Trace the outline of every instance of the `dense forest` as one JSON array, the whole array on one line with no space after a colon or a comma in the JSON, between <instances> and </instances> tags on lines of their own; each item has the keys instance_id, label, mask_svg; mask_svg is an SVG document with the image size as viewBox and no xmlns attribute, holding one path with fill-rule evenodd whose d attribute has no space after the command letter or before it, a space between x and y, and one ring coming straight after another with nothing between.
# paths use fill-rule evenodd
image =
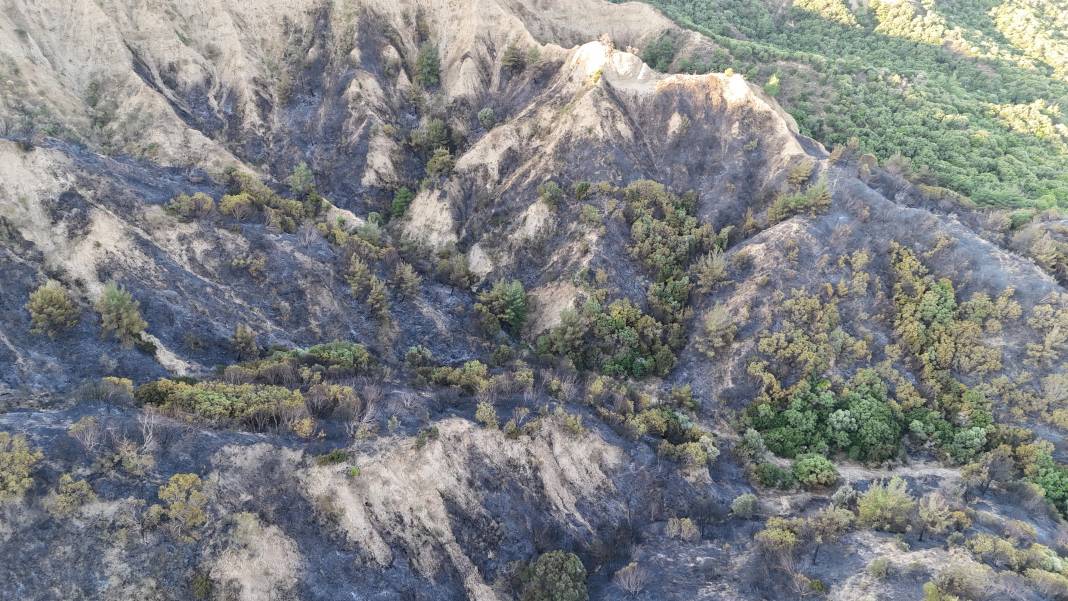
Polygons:
<instances>
[{"instance_id":1,"label":"dense forest","mask_svg":"<svg viewBox=\"0 0 1068 601\"><path fill-rule=\"evenodd\" d=\"M712 52L678 52L683 44L669 34L644 49L644 58L656 67L698 73L731 69L764 86L795 118L803 132L831 147L856 139L862 149L917 181L950 189L984 206L1049 208L1068 206L1068 127L1061 107L1068 98L1068 2L1061 0L910 0L897 3L877 0L854 8L839 0L799 0L785 6L764 0L650 0L678 23L710 37L720 47Z\"/></svg>"}]
</instances>

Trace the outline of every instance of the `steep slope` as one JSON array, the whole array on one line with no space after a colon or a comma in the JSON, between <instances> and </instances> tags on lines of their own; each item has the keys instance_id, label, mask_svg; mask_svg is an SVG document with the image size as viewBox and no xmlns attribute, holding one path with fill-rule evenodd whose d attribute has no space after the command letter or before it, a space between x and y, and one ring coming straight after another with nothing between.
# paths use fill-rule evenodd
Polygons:
<instances>
[{"instance_id":1,"label":"steep slope","mask_svg":"<svg viewBox=\"0 0 1068 601\"><path fill-rule=\"evenodd\" d=\"M669 31L696 52L713 47L641 4L592 0L227 3L150 5L109 0L68 5L16 1L0 19L13 92L0 102L8 134L0 150L0 403L0 455L8 467L0 489L0 596L24 599L530 599L541 557L558 550L575 553L591 598L702 599L915 599L931 591L967 598L1057 599L1068 573L1062 556L1068 493L1064 446L1068 297L1055 279L1010 249L1009 230L954 198L882 170L854 146L829 152L805 136L773 98L738 74L665 75L631 52ZM865 514L861 493L892 477L933 508L884 522ZM51 336L36 330L26 303L50 279L70 295L78 317ZM124 346L96 314L112 282L136 299L147 326ZM810 452L831 458L833 477L797 467Z\"/></svg>"}]
</instances>

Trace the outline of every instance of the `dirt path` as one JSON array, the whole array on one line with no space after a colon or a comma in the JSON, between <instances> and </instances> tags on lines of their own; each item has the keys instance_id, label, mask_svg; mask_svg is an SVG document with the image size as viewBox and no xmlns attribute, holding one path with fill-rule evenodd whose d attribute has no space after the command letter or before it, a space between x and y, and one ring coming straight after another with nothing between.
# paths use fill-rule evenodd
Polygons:
<instances>
[{"instance_id":1,"label":"dirt path","mask_svg":"<svg viewBox=\"0 0 1068 601\"><path fill-rule=\"evenodd\" d=\"M895 476L915 478L934 476L942 479L957 478L960 474L959 469L951 468L935 463L923 462L908 464L889 469L870 468L861 464L844 462L836 465L837 469L844 480L852 482L888 478Z\"/></svg>"}]
</instances>

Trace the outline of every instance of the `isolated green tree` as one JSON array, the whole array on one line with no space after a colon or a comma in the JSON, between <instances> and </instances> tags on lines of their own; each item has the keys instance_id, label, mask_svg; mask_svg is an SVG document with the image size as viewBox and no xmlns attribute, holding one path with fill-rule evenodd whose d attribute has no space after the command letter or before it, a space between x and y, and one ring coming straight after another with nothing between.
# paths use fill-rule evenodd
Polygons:
<instances>
[{"instance_id":1,"label":"isolated green tree","mask_svg":"<svg viewBox=\"0 0 1068 601\"><path fill-rule=\"evenodd\" d=\"M502 327L512 334L519 333L527 317L528 305L527 295L522 283L517 280L507 282L502 280L495 283L491 290L479 294L479 301L475 306L475 310L479 314L485 328L492 332Z\"/></svg>"},{"instance_id":2,"label":"isolated green tree","mask_svg":"<svg viewBox=\"0 0 1068 601\"><path fill-rule=\"evenodd\" d=\"M96 308L101 318L103 333L111 333L124 347L131 347L148 325L142 317L140 312L139 303L132 298L131 294L113 282L109 282L97 302Z\"/></svg>"},{"instance_id":3,"label":"isolated green tree","mask_svg":"<svg viewBox=\"0 0 1068 601\"><path fill-rule=\"evenodd\" d=\"M420 47L416 62L415 77L416 82L424 88L435 88L440 82L440 59L437 47L428 42Z\"/></svg>"},{"instance_id":4,"label":"isolated green tree","mask_svg":"<svg viewBox=\"0 0 1068 601\"><path fill-rule=\"evenodd\" d=\"M572 553L561 551L552 551L543 554L524 571L521 601L587 601L589 597L586 582L587 573L580 559Z\"/></svg>"}]
</instances>

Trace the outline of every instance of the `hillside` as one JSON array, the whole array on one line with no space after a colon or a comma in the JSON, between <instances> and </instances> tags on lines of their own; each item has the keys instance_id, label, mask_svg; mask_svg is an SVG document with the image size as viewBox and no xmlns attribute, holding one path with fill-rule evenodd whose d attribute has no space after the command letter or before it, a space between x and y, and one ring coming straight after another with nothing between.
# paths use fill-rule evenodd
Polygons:
<instances>
[{"instance_id":1,"label":"hillside","mask_svg":"<svg viewBox=\"0 0 1068 601\"><path fill-rule=\"evenodd\" d=\"M862 150L873 153L891 170L907 173L916 181L947 188L981 205L1041 209L1064 206L1068 199L1068 122L1061 108L1068 96L1068 45L1064 21L1068 6L1063 1L881 1L850 3L833 0L784 2L757 0L653 0L654 4L686 26L708 35L715 46L702 52L682 52L686 37L665 36L645 49L644 57L662 68L691 72L719 71L729 67L774 91L779 101L797 120L802 131L831 147L856 138Z\"/></svg>"},{"instance_id":2,"label":"hillside","mask_svg":"<svg viewBox=\"0 0 1068 601\"><path fill-rule=\"evenodd\" d=\"M64 4L18 0L1 12L0 194L0 599L457 599L543 601L599 599L1068 599L1068 375L1068 229L1057 207L1065 200L1063 120L1055 107L1065 89L1059 3L925 4L924 27L915 27L908 6L579 0L155 2L80 0ZM987 108L1044 103L1022 122ZM1050 118L1046 133L1024 132L1040 114Z\"/></svg>"}]
</instances>

